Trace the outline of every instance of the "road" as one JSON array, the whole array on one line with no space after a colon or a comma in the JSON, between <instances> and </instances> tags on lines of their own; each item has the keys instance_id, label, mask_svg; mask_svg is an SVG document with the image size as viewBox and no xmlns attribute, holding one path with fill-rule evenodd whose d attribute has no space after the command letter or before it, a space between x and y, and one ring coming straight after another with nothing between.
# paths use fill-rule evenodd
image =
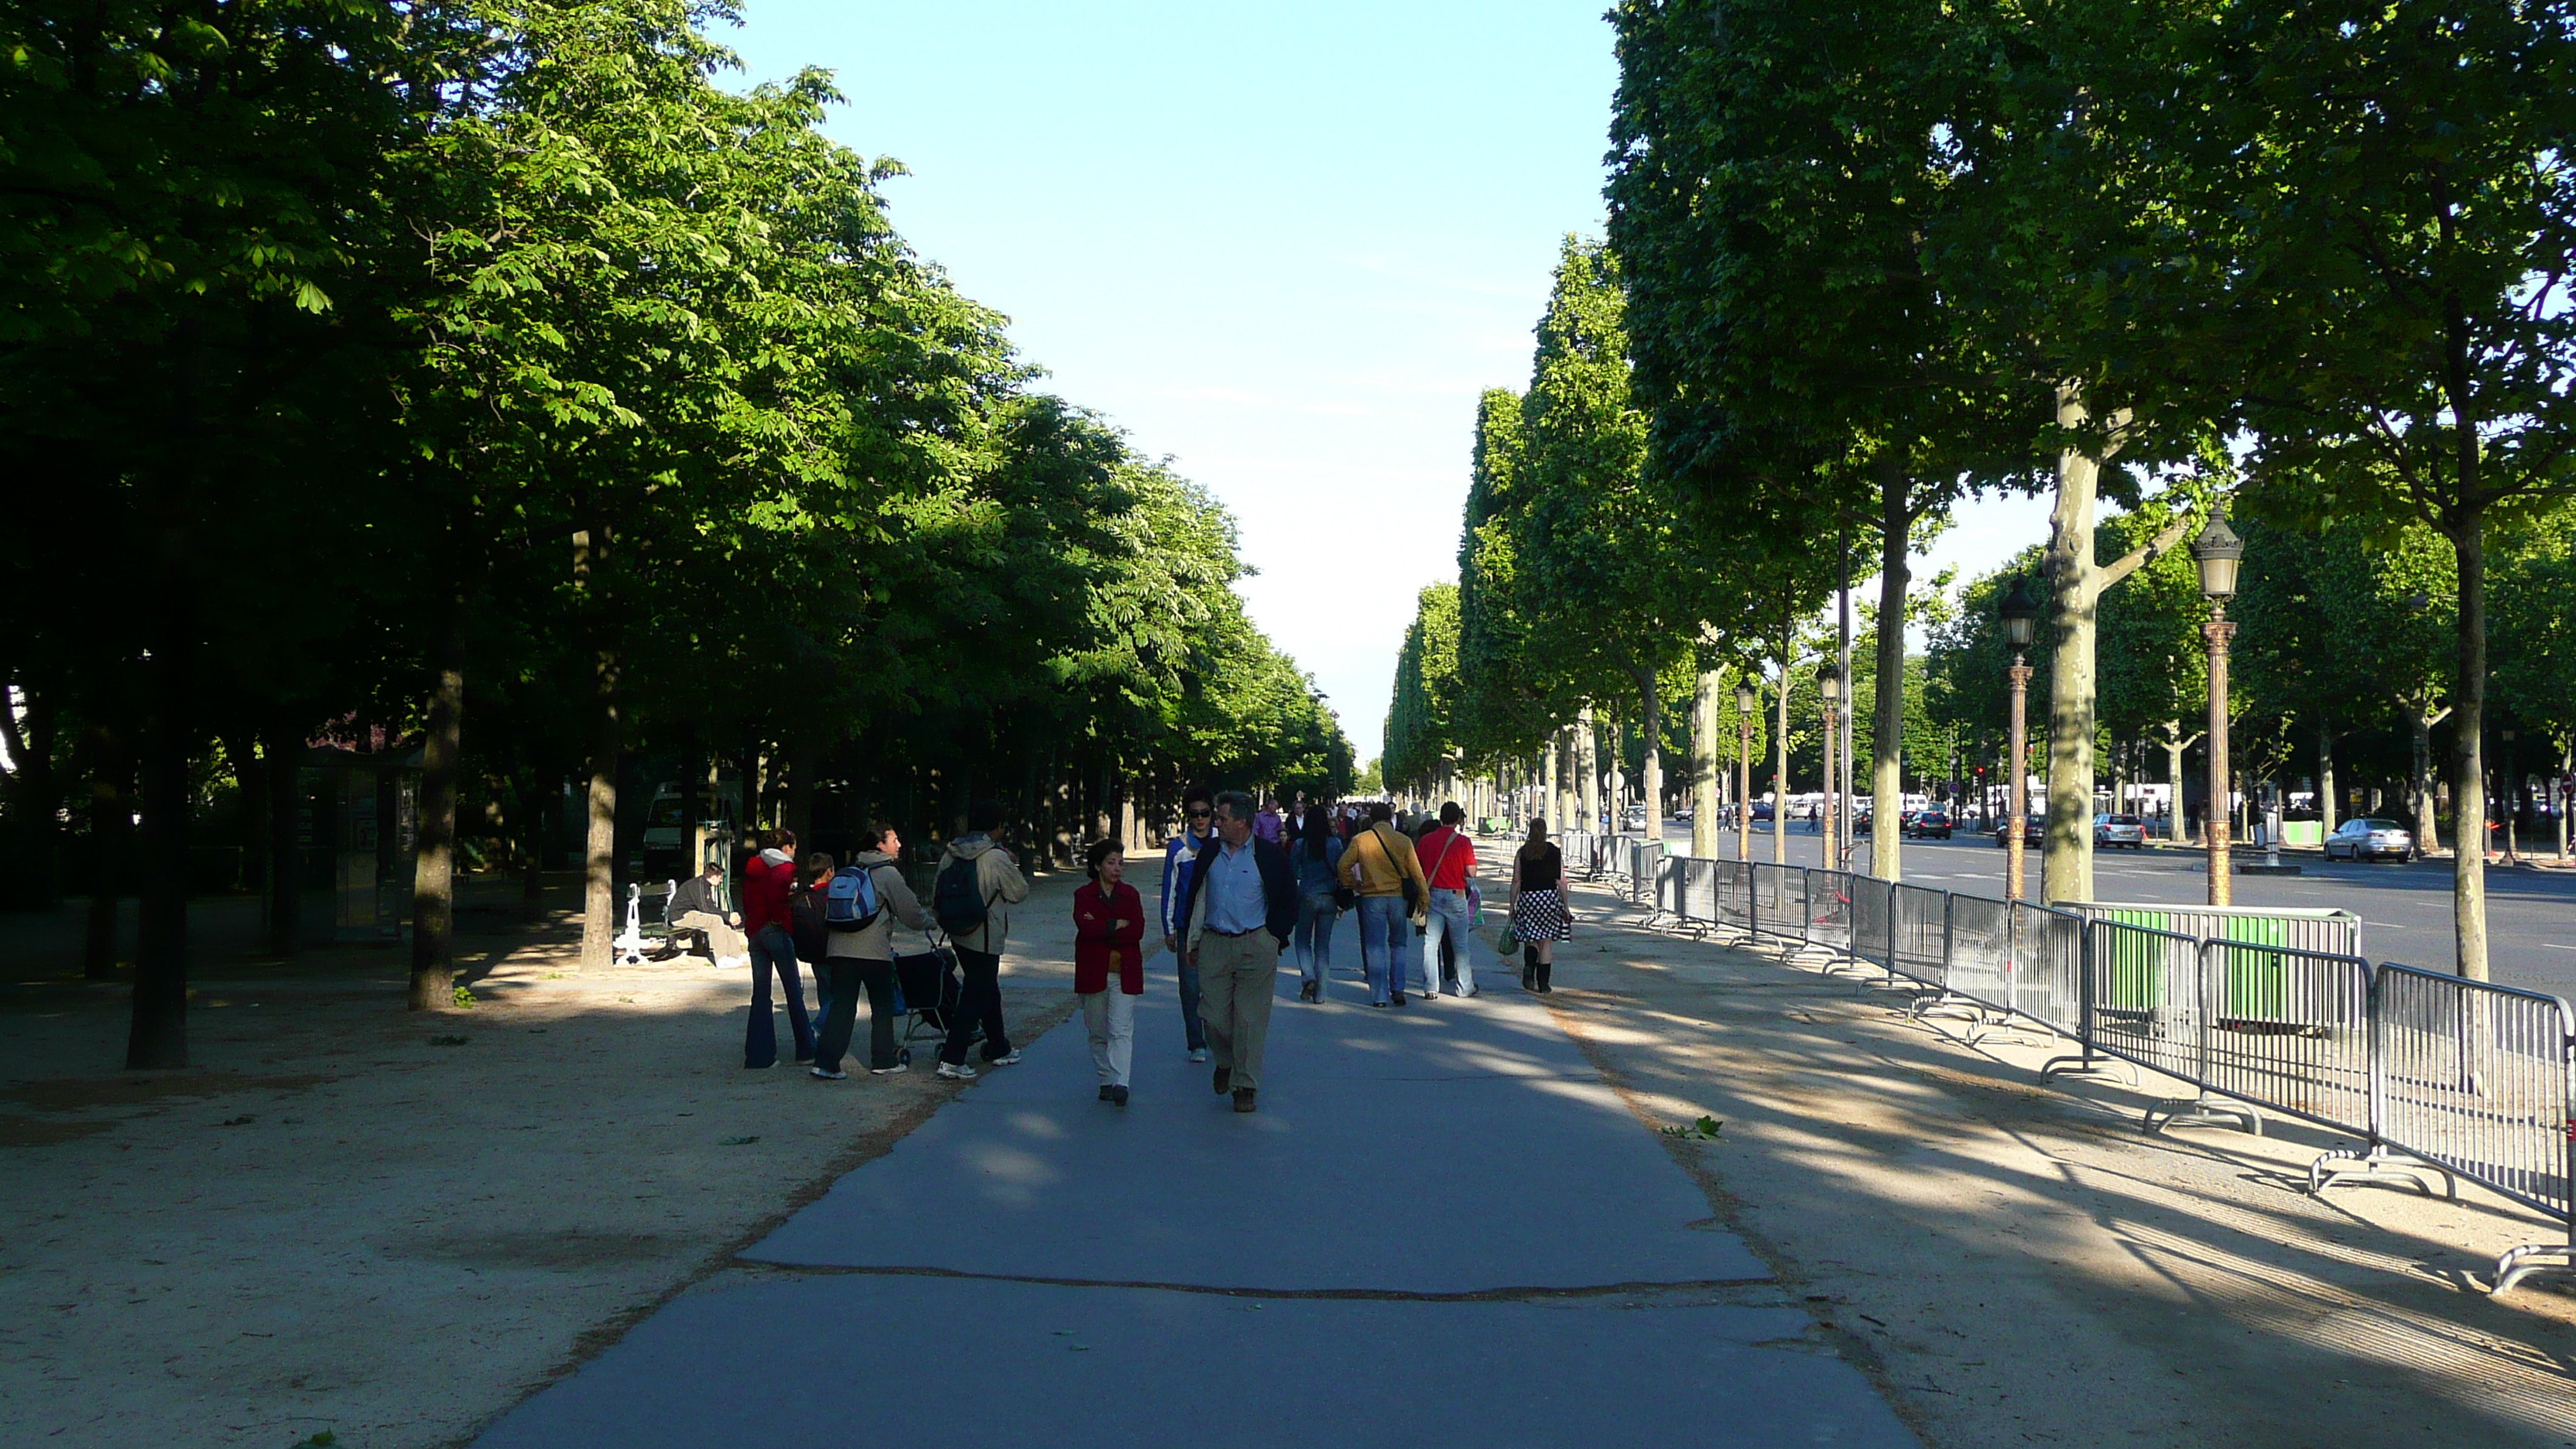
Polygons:
<instances>
[{"instance_id":1,"label":"road","mask_svg":"<svg viewBox=\"0 0 2576 1449\"><path fill-rule=\"evenodd\" d=\"M2312 853L2284 856L2304 868L2299 877L2237 875L2234 888L2236 904L2345 909L2363 917L2362 944L2370 958L2447 971L2453 963L2450 861L2383 863L2323 862ZM2576 999L2576 872L2490 868L2488 879L2491 972L2497 982ZM2097 851L2095 896L2101 900L2167 904L2196 903L2206 899L2204 860L2197 850ZM1904 880L1965 893L2000 897L2003 892L2004 854L1987 835L1946 840L1906 840ZM1820 864L1820 838L1794 822L1787 836L1788 859L1796 865ZM1768 828L1756 827L1752 854L1758 862L1775 858ZM1665 834L1675 851L1689 848L1690 829L1667 823ZM2030 892L2040 893L2039 851L2029 854ZM1732 857L1734 836L1727 832L1723 854Z\"/></svg>"}]
</instances>

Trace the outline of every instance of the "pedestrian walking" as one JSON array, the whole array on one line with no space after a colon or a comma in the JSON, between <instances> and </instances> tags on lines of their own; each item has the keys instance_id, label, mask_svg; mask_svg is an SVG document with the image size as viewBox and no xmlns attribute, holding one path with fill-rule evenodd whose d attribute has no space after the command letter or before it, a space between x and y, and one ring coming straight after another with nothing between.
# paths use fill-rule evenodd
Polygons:
<instances>
[{"instance_id":1,"label":"pedestrian walking","mask_svg":"<svg viewBox=\"0 0 2576 1449\"><path fill-rule=\"evenodd\" d=\"M1267 796L1254 819L1254 832L1256 837L1273 844L1285 845L1284 834L1285 825L1277 796Z\"/></svg>"},{"instance_id":2,"label":"pedestrian walking","mask_svg":"<svg viewBox=\"0 0 2576 1449\"><path fill-rule=\"evenodd\" d=\"M1327 810L1321 804L1309 806L1302 825L1288 849L1296 873L1299 896L1293 943L1302 970L1301 1000L1319 1004L1328 993L1331 937L1341 913L1338 866L1346 844L1332 834Z\"/></svg>"},{"instance_id":3,"label":"pedestrian walking","mask_svg":"<svg viewBox=\"0 0 2576 1449\"><path fill-rule=\"evenodd\" d=\"M763 831L761 852L743 868L743 921L749 940L753 992L745 1039L745 1068L763 1070L776 1064L777 1048L771 1001L773 973L788 1014L796 1062L810 1062L816 1049L793 943L789 898L796 876L794 832L779 828Z\"/></svg>"},{"instance_id":4,"label":"pedestrian walking","mask_svg":"<svg viewBox=\"0 0 2576 1449\"><path fill-rule=\"evenodd\" d=\"M1085 860L1090 882L1074 891L1076 991L1099 1081L1099 1099L1123 1107L1129 1101L1136 999L1144 992L1143 943L1146 922L1139 892L1123 882L1125 855L1114 840L1102 840L1090 846Z\"/></svg>"},{"instance_id":5,"label":"pedestrian walking","mask_svg":"<svg viewBox=\"0 0 2576 1449\"><path fill-rule=\"evenodd\" d=\"M721 861L709 860L700 875L677 885L666 908L666 919L674 929L695 930L705 935L714 964L721 968L739 968L749 964L749 943L741 927L741 914L723 909L720 905L725 872Z\"/></svg>"},{"instance_id":6,"label":"pedestrian walking","mask_svg":"<svg viewBox=\"0 0 2576 1449\"><path fill-rule=\"evenodd\" d=\"M1215 1060L1213 1086L1218 1095L1230 1095L1236 1113L1256 1111L1278 962L1292 934L1296 909L1295 877L1283 847L1253 835L1255 804L1247 793L1226 790L1214 798L1216 841L1202 853L1182 904L1183 944L1199 972L1208 1043Z\"/></svg>"},{"instance_id":7,"label":"pedestrian walking","mask_svg":"<svg viewBox=\"0 0 2576 1449\"><path fill-rule=\"evenodd\" d=\"M1393 808L1386 802L1371 802L1367 808L1368 824L1352 836L1337 867L1342 884L1356 895L1364 968L1373 1007L1406 1005L1404 974L1410 939L1409 924L1427 902L1427 889L1412 842L1392 827Z\"/></svg>"},{"instance_id":8,"label":"pedestrian walking","mask_svg":"<svg viewBox=\"0 0 2576 1449\"><path fill-rule=\"evenodd\" d=\"M1029 887L1014 858L993 838L1006 818L1001 805L980 801L969 809L968 833L949 842L934 887L933 911L958 959L962 983L957 1019L951 1022L941 1049L939 1078L970 1081L979 1073L965 1061L975 1029L983 1031L982 1056L987 1065L1015 1065L1022 1056L1009 1042L998 986L1000 955L1006 939L1009 907L1026 899Z\"/></svg>"},{"instance_id":9,"label":"pedestrian walking","mask_svg":"<svg viewBox=\"0 0 2576 1449\"><path fill-rule=\"evenodd\" d=\"M1561 849L1548 839L1545 821L1534 818L1529 825L1524 845L1515 853L1510 901L1513 935L1522 943L1523 989L1541 993L1551 992L1553 945L1570 937L1571 915L1563 897Z\"/></svg>"},{"instance_id":10,"label":"pedestrian walking","mask_svg":"<svg viewBox=\"0 0 2576 1449\"><path fill-rule=\"evenodd\" d=\"M818 1038L813 1075L832 1081L845 1078L842 1063L854 1032L859 995L864 990L870 1017L869 1071L873 1076L906 1072L896 1043L897 984L892 935L897 925L916 931L926 930L930 919L900 868L901 838L892 826L876 825L862 832L874 845L859 852L818 891L827 939L819 973L828 984L828 1001Z\"/></svg>"},{"instance_id":11,"label":"pedestrian walking","mask_svg":"<svg viewBox=\"0 0 2576 1449\"><path fill-rule=\"evenodd\" d=\"M1166 949L1173 953L1189 1062L1204 1063L1210 1057L1201 1014L1202 993L1200 973L1181 949L1182 904L1201 853L1211 845L1213 797L1206 789L1193 789L1184 797L1185 829L1167 844L1157 910Z\"/></svg>"},{"instance_id":12,"label":"pedestrian walking","mask_svg":"<svg viewBox=\"0 0 2576 1449\"><path fill-rule=\"evenodd\" d=\"M1454 966L1459 998L1477 995L1469 945L1472 912L1469 893L1476 866L1474 843L1461 827L1465 818L1463 808L1454 801L1441 806L1436 827L1424 833L1416 848L1428 889L1421 954L1427 998L1439 995L1444 961L1443 944L1450 948L1444 958Z\"/></svg>"}]
</instances>

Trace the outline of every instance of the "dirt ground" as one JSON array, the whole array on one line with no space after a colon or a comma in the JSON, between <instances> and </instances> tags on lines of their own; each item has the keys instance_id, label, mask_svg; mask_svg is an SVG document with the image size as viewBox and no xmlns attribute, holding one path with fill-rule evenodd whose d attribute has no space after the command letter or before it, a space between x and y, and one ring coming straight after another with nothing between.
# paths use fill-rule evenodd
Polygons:
<instances>
[{"instance_id":1,"label":"dirt ground","mask_svg":"<svg viewBox=\"0 0 2576 1449\"><path fill-rule=\"evenodd\" d=\"M1899 998L1771 947L1745 950L1637 928L1642 914L1587 891L1586 920L1557 970L1556 1011L1651 1127L1722 1122L1715 1140L1665 1134L1672 1151L1838 1337L1869 1357L1898 1410L1938 1449L2031 1443L2209 1446L2490 1446L2576 1444L2576 1295L2540 1282L2493 1299L2480 1286L2501 1250L2554 1237L2548 1223L2472 1186L2454 1203L2393 1186L2305 1194L2306 1168L2334 1135L2273 1119L2262 1136L2210 1127L2143 1134L2139 1118L2154 1100L2189 1093L2171 1080L2038 1079L2037 1066L2063 1046L2037 1037L1966 1044L1966 1022L1909 1019Z\"/></svg>"},{"instance_id":2,"label":"dirt ground","mask_svg":"<svg viewBox=\"0 0 2576 1449\"><path fill-rule=\"evenodd\" d=\"M287 1449L325 1431L354 1449L455 1445L918 1123L959 1088L933 1081L927 1042L907 1075L821 1083L790 1062L756 1073L740 1066L749 974L696 960L585 974L573 969L574 918L560 909L533 929L517 923L512 886L476 881L462 911L469 1012L406 1013L401 952L347 948L281 966L254 958L255 910L246 902L210 902L191 1015L193 1070L122 1073L125 990L76 983L77 912L0 926L10 976L0 991L0 1442L107 1449L177 1444ZM1054 875L1015 913L1003 984L1015 1039L1030 1040L1071 1011L1069 894L1079 875Z\"/></svg>"}]
</instances>

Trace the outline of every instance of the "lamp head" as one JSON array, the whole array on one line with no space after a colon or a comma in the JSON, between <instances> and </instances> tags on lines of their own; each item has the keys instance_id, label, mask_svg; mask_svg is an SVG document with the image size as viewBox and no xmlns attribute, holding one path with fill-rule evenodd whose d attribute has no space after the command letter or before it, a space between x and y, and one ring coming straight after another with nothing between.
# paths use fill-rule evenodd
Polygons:
<instances>
[{"instance_id":1,"label":"lamp head","mask_svg":"<svg viewBox=\"0 0 2576 1449\"><path fill-rule=\"evenodd\" d=\"M2042 603L2034 584L2033 576L2026 572L2017 577L1999 606L2008 644L2018 653L2028 648L2034 640L2036 623L2042 609Z\"/></svg>"},{"instance_id":2,"label":"lamp head","mask_svg":"<svg viewBox=\"0 0 2576 1449\"><path fill-rule=\"evenodd\" d=\"M1735 698L1740 714L1750 716L1759 707L1759 693L1749 682L1739 681L1735 691Z\"/></svg>"},{"instance_id":3,"label":"lamp head","mask_svg":"<svg viewBox=\"0 0 2576 1449\"><path fill-rule=\"evenodd\" d=\"M1838 667L1829 661L1818 669L1818 683L1822 699L1829 704L1837 702L1841 699L1842 681Z\"/></svg>"},{"instance_id":4,"label":"lamp head","mask_svg":"<svg viewBox=\"0 0 2576 1449\"><path fill-rule=\"evenodd\" d=\"M2209 519L2193 544L2191 552L2197 564L2202 592L2211 602L2222 604L2235 595L2244 548L2243 541L2226 522L2225 505L2222 499L2213 506Z\"/></svg>"}]
</instances>

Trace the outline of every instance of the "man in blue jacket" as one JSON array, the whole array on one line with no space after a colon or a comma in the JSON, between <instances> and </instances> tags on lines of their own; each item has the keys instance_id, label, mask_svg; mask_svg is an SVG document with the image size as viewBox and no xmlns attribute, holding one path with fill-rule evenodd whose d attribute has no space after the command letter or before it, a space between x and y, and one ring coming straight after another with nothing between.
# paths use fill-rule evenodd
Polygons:
<instances>
[{"instance_id":1,"label":"man in blue jacket","mask_svg":"<svg viewBox=\"0 0 2576 1449\"><path fill-rule=\"evenodd\" d=\"M1183 801L1188 820L1183 833L1168 842L1158 907L1165 947L1172 952L1177 965L1178 989L1190 1062L1205 1063L1209 1056L1201 1012L1201 980L1198 967L1181 949L1183 899L1188 891L1200 853L1212 844L1212 796L1206 789L1194 787Z\"/></svg>"},{"instance_id":2,"label":"man in blue jacket","mask_svg":"<svg viewBox=\"0 0 2576 1449\"><path fill-rule=\"evenodd\" d=\"M1298 901L1294 872L1284 847L1254 834L1256 803L1247 793L1227 790L1214 798L1215 841L1200 850L1179 907L1181 958L1197 972L1203 989L1204 1031L1215 1060L1213 1084L1218 1095L1231 1094L1234 1112L1255 1112L1280 955L1293 931Z\"/></svg>"}]
</instances>

